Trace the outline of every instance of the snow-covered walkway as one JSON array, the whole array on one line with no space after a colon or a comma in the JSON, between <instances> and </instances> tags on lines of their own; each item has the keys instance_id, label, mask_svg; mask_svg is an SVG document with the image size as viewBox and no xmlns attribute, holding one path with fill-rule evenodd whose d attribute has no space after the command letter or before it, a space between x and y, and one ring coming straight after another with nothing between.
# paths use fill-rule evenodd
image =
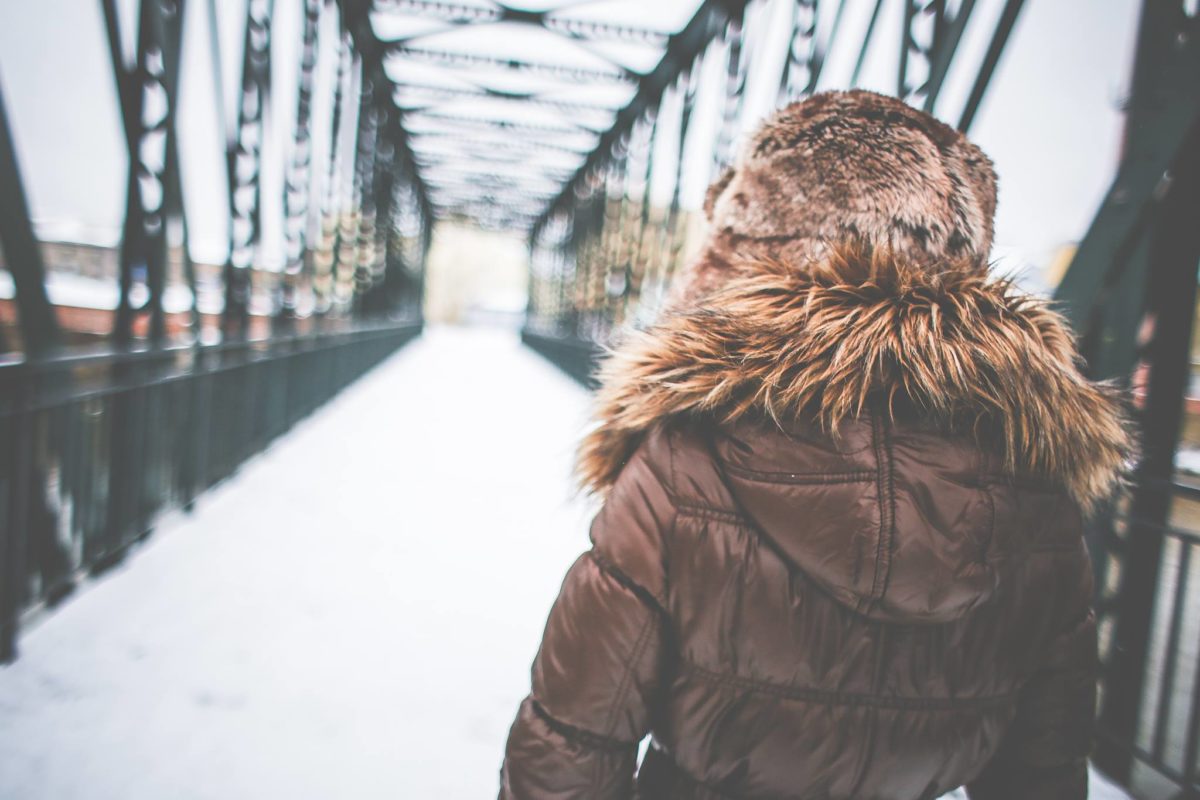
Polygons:
<instances>
[{"instance_id":1,"label":"snow-covered walkway","mask_svg":"<svg viewBox=\"0 0 1200 800\"><path fill-rule=\"evenodd\" d=\"M244 798L473 800L494 797L503 743L513 712L528 686L528 668L565 569L585 545L589 508L570 497L569 454L585 418L586 393L504 332L435 329L385 363L199 503L194 515L169 519L125 565L82 591L23 635L19 662L0 671L0 798L7 800L240 800Z\"/></svg>"}]
</instances>

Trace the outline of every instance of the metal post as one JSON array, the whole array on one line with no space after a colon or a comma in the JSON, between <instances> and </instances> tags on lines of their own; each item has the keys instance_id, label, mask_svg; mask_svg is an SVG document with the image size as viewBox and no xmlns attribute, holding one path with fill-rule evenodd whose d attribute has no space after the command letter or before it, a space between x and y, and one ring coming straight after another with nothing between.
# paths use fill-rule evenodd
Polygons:
<instances>
[{"instance_id":1,"label":"metal post","mask_svg":"<svg viewBox=\"0 0 1200 800\"><path fill-rule=\"evenodd\" d=\"M824 54L817 40L817 26L819 8L817 0L794 0L791 39L787 58L781 76L776 105L782 106L814 92L823 64ZM841 0L835 14L829 42L836 33L845 5L845 0Z\"/></svg>"},{"instance_id":2,"label":"metal post","mask_svg":"<svg viewBox=\"0 0 1200 800\"><path fill-rule=\"evenodd\" d=\"M697 65L693 63L683 76L683 99L674 184L666 228L668 239L667 250L670 255L660 278L665 286L678 267L687 232L686 216L681 212L681 194L686 146L699 83L694 72Z\"/></svg>"},{"instance_id":3,"label":"metal post","mask_svg":"<svg viewBox=\"0 0 1200 800\"><path fill-rule=\"evenodd\" d=\"M45 271L41 255L31 222L29 208L4 100L0 92L0 242L3 246L7 264L15 285L19 321L26 355L38 357L54 348L62 341L58 324L44 285Z\"/></svg>"},{"instance_id":4,"label":"metal post","mask_svg":"<svg viewBox=\"0 0 1200 800\"><path fill-rule=\"evenodd\" d=\"M978 74L961 116L958 129L964 132L968 131L974 119L1018 17L1024 5L1024 0L1007 0Z\"/></svg>"},{"instance_id":5,"label":"metal post","mask_svg":"<svg viewBox=\"0 0 1200 800\"><path fill-rule=\"evenodd\" d=\"M127 69L121 51L121 44L115 0L103 0L107 37L122 115L128 161L125 213L118 259L119 269L118 283L119 289L118 305L114 317L113 338L119 347L127 346L131 342L134 311L130 299L134 278L133 273L135 261L145 258L144 227L144 214L138 177L140 157L137 147L143 136L142 106L144 93L142 67L145 49L150 43L151 29L148 10L142 9L138 27L138 51L133 69Z\"/></svg>"},{"instance_id":6,"label":"metal post","mask_svg":"<svg viewBox=\"0 0 1200 800\"><path fill-rule=\"evenodd\" d=\"M636 237L631 243L632 250L624 313L626 317L635 312L640 301L642 287L647 268L648 256L645 250L647 243L647 232L650 226L651 210L651 189L654 167L654 152L657 141L658 127L658 110L647 111L651 118L645 146L646 155L641 198L637 223L638 228Z\"/></svg>"},{"instance_id":7,"label":"metal post","mask_svg":"<svg viewBox=\"0 0 1200 800\"><path fill-rule=\"evenodd\" d=\"M908 76L908 67L911 54L915 50L920 50L914 35L914 24L920 17L921 9L919 5L920 0L904 0L904 19L901 28L901 45L899 49L899 64L897 74L897 85L896 96L902 98L907 98L910 92Z\"/></svg>"},{"instance_id":8,"label":"metal post","mask_svg":"<svg viewBox=\"0 0 1200 800\"><path fill-rule=\"evenodd\" d=\"M932 50L929 55L928 78L924 88L925 97L924 110L929 113L933 113L936 102L963 33L975 6L975 0L963 0L952 20L945 22L941 18L936 29Z\"/></svg>"},{"instance_id":9,"label":"metal post","mask_svg":"<svg viewBox=\"0 0 1200 800\"><path fill-rule=\"evenodd\" d=\"M355 210L355 228L351 251L354 255L347 266L350 276L352 311L361 315L365 310L364 302L371 285L374 256L376 213L375 181L376 175L375 163L381 124L381 110L376 100L377 82L385 79L381 71L369 70L364 61L359 108L355 163L353 174L352 206Z\"/></svg>"},{"instance_id":10,"label":"metal post","mask_svg":"<svg viewBox=\"0 0 1200 800\"><path fill-rule=\"evenodd\" d=\"M866 58L884 0L876 0L864 37L849 84L851 88L856 87Z\"/></svg>"},{"instance_id":11,"label":"metal post","mask_svg":"<svg viewBox=\"0 0 1200 800\"><path fill-rule=\"evenodd\" d=\"M1168 521L1174 476L1174 459L1183 417L1185 395L1191 376L1190 360L1192 325L1196 310L1197 268L1200 263L1200 142L1200 126L1192 134L1174 168L1170 185L1149 227L1150 241L1147 308L1153 322L1153 335L1146 352L1150 368L1142 414L1142 453L1130 506L1129 521L1113 635L1114 647L1106 672L1101 724L1106 734L1096 755L1097 763L1117 780L1128 780L1133 762L1132 747L1138 732L1159 573L1163 549L1163 528Z\"/></svg>"},{"instance_id":12,"label":"metal post","mask_svg":"<svg viewBox=\"0 0 1200 800\"><path fill-rule=\"evenodd\" d=\"M285 180L284 197L284 213L287 243L287 259L281 285L278 319L284 329L292 330L296 316L297 297L306 262L310 183L312 162L312 101L318 50L318 29L324 0L305 0L300 69L298 77L297 110L292 157Z\"/></svg>"},{"instance_id":13,"label":"metal post","mask_svg":"<svg viewBox=\"0 0 1200 800\"><path fill-rule=\"evenodd\" d=\"M166 285L166 274L169 248L167 222L172 218L184 220L175 123L182 44L184 0L146 0L146 6L153 10L154 38L160 43L161 65L148 61L146 75L153 78L162 89L167 104L163 115L149 131L162 134L162 147L152 156L158 160L157 180L159 187L159 201L155 209L148 209L144 221L148 240L147 279L149 313L149 340L156 346L162 345L166 337L163 301ZM144 140L138 149L144 160L148 155Z\"/></svg>"},{"instance_id":14,"label":"metal post","mask_svg":"<svg viewBox=\"0 0 1200 800\"><path fill-rule=\"evenodd\" d=\"M363 297L363 311L371 315L387 313L391 305L388 278L397 259L395 243L396 234L395 201L397 173L395 138L399 135L398 114L381 103L373 184L373 237L368 287ZM397 272L395 276L400 277L402 273Z\"/></svg>"},{"instance_id":15,"label":"metal post","mask_svg":"<svg viewBox=\"0 0 1200 800\"><path fill-rule=\"evenodd\" d=\"M222 324L225 339L245 339L249 331L249 308L252 290L252 271L261 228L261 191L260 170L264 134L265 108L269 99L271 22L274 0L247 0L237 127L226 148L226 164L229 192L229 211L232 222L232 238L229 255L224 271L226 293Z\"/></svg>"},{"instance_id":16,"label":"metal post","mask_svg":"<svg viewBox=\"0 0 1200 800\"><path fill-rule=\"evenodd\" d=\"M340 143L342 119L344 108L345 83L348 78L351 60L350 37L344 28L344 22L339 14L339 39L337 68L335 78L329 155L324 206L321 215L321 239L314 263L314 287L316 312L323 315L332 309L333 295L333 276L336 270L338 254L337 240L341 205L340 185L342 160Z\"/></svg>"},{"instance_id":17,"label":"metal post","mask_svg":"<svg viewBox=\"0 0 1200 800\"><path fill-rule=\"evenodd\" d=\"M743 39L743 18L739 15L730 19L726 25L724 37L727 58L726 63L725 90L721 124L718 133L717 145L714 151L714 168L711 175L718 175L723 168L733 160L741 116L747 72ZM787 83L795 42L789 50L789 60L784 72L783 84Z\"/></svg>"}]
</instances>

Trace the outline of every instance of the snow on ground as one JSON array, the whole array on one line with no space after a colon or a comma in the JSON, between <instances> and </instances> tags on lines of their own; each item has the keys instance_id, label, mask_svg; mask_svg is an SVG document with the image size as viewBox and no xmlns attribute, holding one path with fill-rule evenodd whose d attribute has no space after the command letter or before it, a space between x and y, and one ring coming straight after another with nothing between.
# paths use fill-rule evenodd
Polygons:
<instances>
[{"instance_id":1,"label":"snow on ground","mask_svg":"<svg viewBox=\"0 0 1200 800\"><path fill-rule=\"evenodd\" d=\"M159 800L163 798L494 798L506 730L524 693L545 617L568 565L586 545L587 510L570 500L569 454L584 420L586 393L506 333L437 330L400 352L199 504L196 514L161 530L120 569L67 603L22 637L18 663L0 671L0 798Z\"/></svg>"},{"instance_id":2,"label":"snow on ground","mask_svg":"<svg viewBox=\"0 0 1200 800\"><path fill-rule=\"evenodd\" d=\"M504 739L519 700L528 689L528 668L566 567L585 546L589 508L570 495L569 454L585 419L587 394L503 331L433 330L373 372L198 504L195 515L170 520L120 568L93 584L25 633L19 662L0 671L0 798L74 800L407 798L453 800L495 797Z\"/></svg>"}]
</instances>

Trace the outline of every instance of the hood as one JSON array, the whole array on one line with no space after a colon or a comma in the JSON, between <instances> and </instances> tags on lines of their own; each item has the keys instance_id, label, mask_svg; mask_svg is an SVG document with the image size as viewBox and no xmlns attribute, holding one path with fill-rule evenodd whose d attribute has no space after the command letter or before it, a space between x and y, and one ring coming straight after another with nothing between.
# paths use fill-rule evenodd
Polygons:
<instances>
[{"instance_id":1,"label":"hood","mask_svg":"<svg viewBox=\"0 0 1200 800\"><path fill-rule=\"evenodd\" d=\"M676 296L699 297L723 280L721 261L749 254L798 264L825 256L827 242L864 241L924 264L950 259L984 261L992 249L997 176L988 157L959 131L895 98L860 90L819 93L776 111L748 138L735 163L710 187L705 203L710 258L690 262L673 283Z\"/></svg>"},{"instance_id":2,"label":"hood","mask_svg":"<svg viewBox=\"0 0 1200 800\"><path fill-rule=\"evenodd\" d=\"M1087 381L1078 370L1071 335L1060 317L1041 302L967 264L933 270L864 246L835 249L826 260L799 270L774 262L744 262L699 305L668 312L654 328L633 334L603 363L594 429L584 438L577 471L585 488L603 494L653 426L676 421L701 420L713 438L715 460L736 499L776 551L845 605L872 618L913 623L945 621L963 614L988 597L995 583L993 567L979 554L989 552L993 510L979 487L980 475L1011 476L1043 488L1027 501L1038 508L1031 520L1064 518L1058 504L1074 502L1087 511L1114 490L1133 444L1114 389Z\"/></svg>"},{"instance_id":3,"label":"hood","mask_svg":"<svg viewBox=\"0 0 1200 800\"><path fill-rule=\"evenodd\" d=\"M870 619L903 624L942 623L962 616L990 597L998 582L992 560L980 555L992 551L993 508L979 488L980 474L1000 470L966 438L951 438L913 423L888 427L873 410L865 418L844 422L836 440L800 424L783 431L765 422L749 420L721 426L709 432L713 458L740 511L754 521L755 529L779 556L843 605ZM1061 492L1041 492L1035 501L1067 502Z\"/></svg>"},{"instance_id":4,"label":"hood","mask_svg":"<svg viewBox=\"0 0 1200 800\"><path fill-rule=\"evenodd\" d=\"M970 263L919 266L898 255L863 245L833 248L823 261L799 268L765 260L733 263L723 284L697 304L667 312L651 329L632 333L602 364L594 427L580 446L576 470L585 489L603 494L651 427L677 417L699 417L725 423L756 416L783 426L799 420L835 437L845 423L863 417L872 401L886 418L901 407L943 432L967 436L981 449L997 453L1003 469L1012 474L1030 474L1062 486L1086 512L1111 493L1132 450L1132 438L1114 387L1087 381L1079 371L1072 337L1063 319L1046 304Z\"/></svg>"}]
</instances>

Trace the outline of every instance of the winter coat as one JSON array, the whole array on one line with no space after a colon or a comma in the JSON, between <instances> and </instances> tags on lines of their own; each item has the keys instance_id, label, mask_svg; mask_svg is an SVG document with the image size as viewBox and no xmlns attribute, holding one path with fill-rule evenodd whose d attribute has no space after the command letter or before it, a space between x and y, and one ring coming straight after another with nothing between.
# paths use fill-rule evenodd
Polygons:
<instances>
[{"instance_id":1,"label":"winter coat","mask_svg":"<svg viewBox=\"0 0 1200 800\"><path fill-rule=\"evenodd\" d=\"M789 798L820 800L930 800L965 784L973 800L1072 800L1085 797L1097 663L1090 562L1081 535L1082 514L1112 490L1130 443L1112 393L1080 376L1070 334L1056 313L968 260L934 265L910 251L858 245L827 248L805 267L755 259L722 263L719 283L704 265L702 298L671 310L657 325L626 340L605 366L596 427L582 448L581 473L606 499L591 528L592 547L568 572L533 666L531 694L521 704L506 747L500 796L503 800ZM649 733L653 740L638 770L637 745Z\"/></svg>"}]
</instances>

